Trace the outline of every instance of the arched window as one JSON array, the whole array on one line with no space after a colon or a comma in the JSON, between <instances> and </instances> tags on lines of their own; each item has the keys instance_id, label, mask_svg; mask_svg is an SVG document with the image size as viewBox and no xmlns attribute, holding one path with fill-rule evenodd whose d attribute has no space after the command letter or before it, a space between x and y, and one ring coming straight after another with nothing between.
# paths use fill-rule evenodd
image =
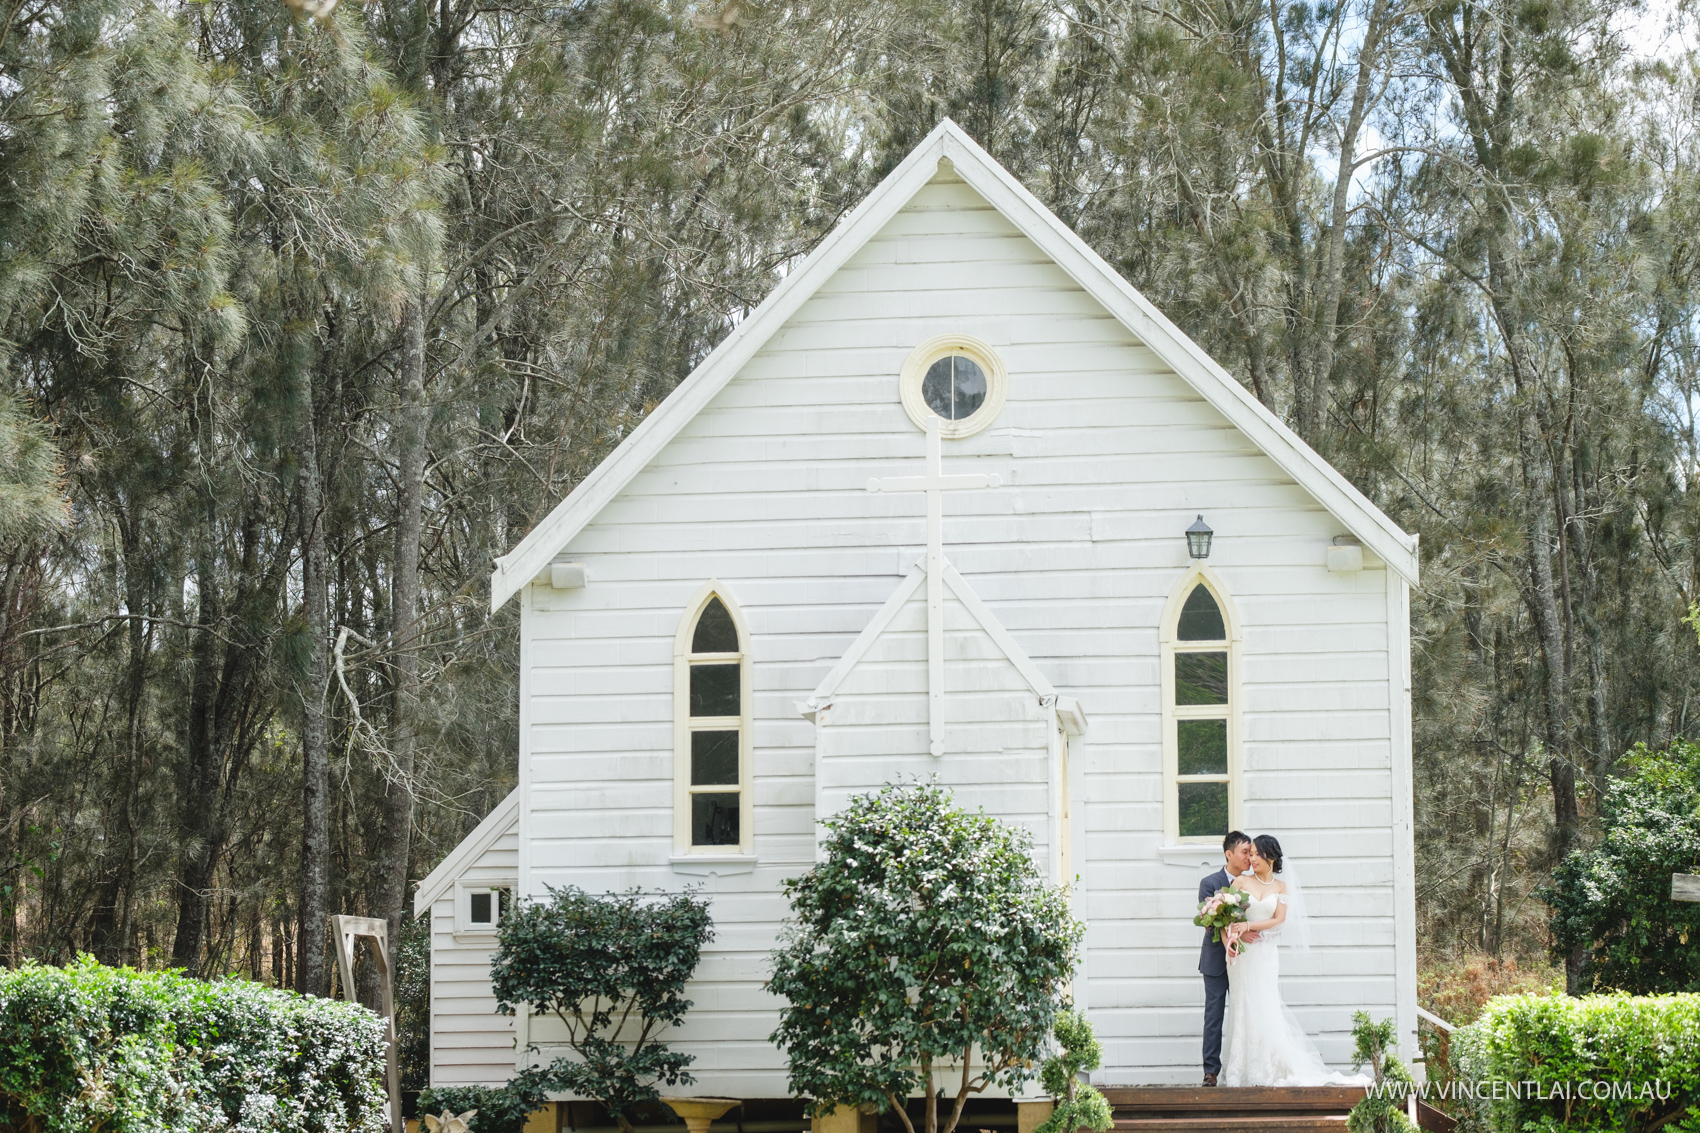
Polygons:
<instances>
[{"instance_id":1,"label":"arched window","mask_svg":"<svg viewBox=\"0 0 1700 1133\"><path fill-rule=\"evenodd\" d=\"M748 853L751 846L749 780L750 715L748 637L737 604L713 581L697 594L681 623L675 642L675 848L682 853Z\"/></svg>"},{"instance_id":2,"label":"arched window","mask_svg":"<svg viewBox=\"0 0 1700 1133\"><path fill-rule=\"evenodd\" d=\"M1168 844L1216 843L1240 822L1239 763L1239 639L1237 625L1220 582L1204 566L1195 566L1170 596L1160 632L1162 676L1165 783L1165 833Z\"/></svg>"}]
</instances>

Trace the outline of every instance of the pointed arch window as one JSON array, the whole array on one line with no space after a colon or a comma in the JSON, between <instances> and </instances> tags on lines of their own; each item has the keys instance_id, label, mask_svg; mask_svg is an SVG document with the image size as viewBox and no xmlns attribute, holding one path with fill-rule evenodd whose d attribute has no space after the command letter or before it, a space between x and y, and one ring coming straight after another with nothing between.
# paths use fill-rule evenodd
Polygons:
<instances>
[{"instance_id":1,"label":"pointed arch window","mask_svg":"<svg viewBox=\"0 0 1700 1133\"><path fill-rule=\"evenodd\" d=\"M1161 632L1166 841L1170 844L1215 843L1240 824L1240 728L1239 641L1236 623L1220 582L1202 565L1191 570L1168 600Z\"/></svg>"},{"instance_id":2,"label":"pointed arch window","mask_svg":"<svg viewBox=\"0 0 1700 1133\"><path fill-rule=\"evenodd\" d=\"M749 776L750 706L748 635L736 603L714 582L697 594L681 623L675 642L675 773L674 820L676 850L683 853L709 854L748 853L751 845Z\"/></svg>"}]
</instances>

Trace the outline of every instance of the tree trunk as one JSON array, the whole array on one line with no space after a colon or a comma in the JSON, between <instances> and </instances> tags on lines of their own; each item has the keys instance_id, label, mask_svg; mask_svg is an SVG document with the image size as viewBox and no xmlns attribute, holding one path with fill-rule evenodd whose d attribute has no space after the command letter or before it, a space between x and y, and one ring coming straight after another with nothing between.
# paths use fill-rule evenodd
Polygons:
<instances>
[{"instance_id":1,"label":"tree trunk","mask_svg":"<svg viewBox=\"0 0 1700 1133\"><path fill-rule=\"evenodd\" d=\"M138 810L143 752L142 726L140 720L153 635L148 620L141 615L149 606L141 586L140 539L136 518L127 509L119 514L117 524L123 548L125 600L130 616L126 631L128 651L125 695L124 758L116 784L116 805L106 850L117 858L101 889L91 933L95 956L106 964L128 964L131 902L135 884L136 854L140 836Z\"/></svg>"},{"instance_id":2,"label":"tree trunk","mask_svg":"<svg viewBox=\"0 0 1700 1133\"><path fill-rule=\"evenodd\" d=\"M328 726L327 688L329 679L327 644L330 634L327 591L329 568L324 526L325 511L316 435L317 420L311 367L301 366L298 371L299 443L298 510L303 571L303 609L306 637L306 669L300 693L303 713L302 744L303 777L302 848L298 910L298 937L302 946L296 988L301 993L318 996L330 994L324 943L330 907L329 881L331 850L329 805Z\"/></svg>"},{"instance_id":3,"label":"tree trunk","mask_svg":"<svg viewBox=\"0 0 1700 1133\"><path fill-rule=\"evenodd\" d=\"M177 878L178 919L172 947L172 966L197 975L208 922L210 888L222 842L221 785L218 745L214 735L217 692L217 634L220 624L219 583L208 560L211 550L203 544L198 551L195 573L199 611L190 648L191 690L185 741L187 764L180 784L178 842L183 855Z\"/></svg>"},{"instance_id":4,"label":"tree trunk","mask_svg":"<svg viewBox=\"0 0 1700 1133\"><path fill-rule=\"evenodd\" d=\"M1350 186L1355 172L1356 144L1368 112L1374 71L1387 16L1387 0L1374 0L1358 55L1353 97L1347 120L1341 134L1323 271L1323 297L1316 323L1316 354L1311 376L1311 393L1308 400L1309 420L1302 425L1301 434L1314 445L1325 423L1340 306L1344 288L1344 247Z\"/></svg>"},{"instance_id":5,"label":"tree trunk","mask_svg":"<svg viewBox=\"0 0 1700 1133\"><path fill-rule=\"evenodd\" d=\"M1527 574L1521 590L1535 628L1543 672L1543 729L1554 810L1553 857L1562 858L1574 845L1581 831L1569 711L1568 675L1552 567L1552 486L1534 371L1524 351L1527 320L1513 245L1518 231L1515 205L1509 194L1513 179L1501 174L1501 160L1512 150L1517 109L1519 73L1508 31L1502 28L1496 40L1484 41L1456 33L1438 8L1426 17L1461 106L1484 195L1485 223L1486 290L1513 384L1517 454L1523 482L1523 521ZM1574 994L1581 983L1581 958L1574 953L1566 958L1567 985Z\"/></svg>"},{"instance_id":6,"label":"tree trunk","mask_svg":"<svg viewBox=\"0 0 1700 1133\"><path fill-rule=\"evenodd\" d=\"M227 606L217 573L221 565L213 553L219 528L211 499L205 501L207 524L197 535L195 574L201 606L191 638L189 710L185 733L186 764L179 783L178 844L182 848L177 880L178 920L172 953L172 965L199 975L208 926L213 883L231 831L231 805L248 757L269 719L267 641L274 625L290 558L288 540L278 540L267 563L260 563L263 519L250 504L236 534L236 561L228 567L236 580Z\"/></svg>"},{"instance_id":7,"label":"tree trunk","mask_svg":"<svg viewBox=\"0 0 1700 1133\"><path fill-rule=\"evenodd\" d=\"M410 303L405 314L398 429L398 511L392 577L392 650L391 757L386 790L380 882L376 913L388 921L391 946L398 942L409 878L416 730L420 579L419 575L427 408L424 399L424 322L421 304Z\"/></svg>"}]
</instances>

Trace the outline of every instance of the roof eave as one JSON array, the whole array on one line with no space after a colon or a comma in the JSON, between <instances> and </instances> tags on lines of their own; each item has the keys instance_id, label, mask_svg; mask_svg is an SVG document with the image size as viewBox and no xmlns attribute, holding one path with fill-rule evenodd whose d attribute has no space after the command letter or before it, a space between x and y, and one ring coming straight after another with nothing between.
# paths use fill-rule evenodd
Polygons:
<instances>
[{"instance_id":1,"label":"roof eave","mask_svg":"<svg viewBox=\"0 0 1700 1133\"><path fill-rule=\"evenodd\" d=\"M414 916L422 915L438 899L448 892L455 880L481 855L517 823L519 790L516 786L461 842L420 883L415 892Z\"/></svg>"},{"instance_id":2,"label":"roof eave","mask_svg":"<svg viewBox=\"0 0 1700 1133\"><path fill-rule=\"evenodd\" d=\"M936 129L789 274L630 435L508 554L497 559L491 580L492 612L543 572L559 549L571 539L643 469L817 290L935 175L950 132L943 126Z\"/></svg>"}]
</instances>

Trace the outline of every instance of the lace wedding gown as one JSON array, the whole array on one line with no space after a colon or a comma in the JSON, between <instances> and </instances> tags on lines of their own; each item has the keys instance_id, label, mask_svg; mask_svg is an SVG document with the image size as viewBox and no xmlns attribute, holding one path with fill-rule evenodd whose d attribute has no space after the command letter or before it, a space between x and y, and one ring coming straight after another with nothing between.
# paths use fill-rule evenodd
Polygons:
<instances>
[{"instance_id":1,"label":"lace wedding gown","mask_svg":"<svg viewBox=\"0 0 1700 1133\"><path fill-rule=\"evenodd\" d=\"M1228 968L1230 986L1227 1000L1221 1081L1224 1086L1282 1086L1369 1085L1368 1076L1348 1076L1329 1070L1295 1017L1280 998L1278 933L1241 946L1243 951ZM1270 919L1283 895L1273 894L1252 900L1247 908L1247 920L1253 922Z\"/></svg>"}]
</instances>

